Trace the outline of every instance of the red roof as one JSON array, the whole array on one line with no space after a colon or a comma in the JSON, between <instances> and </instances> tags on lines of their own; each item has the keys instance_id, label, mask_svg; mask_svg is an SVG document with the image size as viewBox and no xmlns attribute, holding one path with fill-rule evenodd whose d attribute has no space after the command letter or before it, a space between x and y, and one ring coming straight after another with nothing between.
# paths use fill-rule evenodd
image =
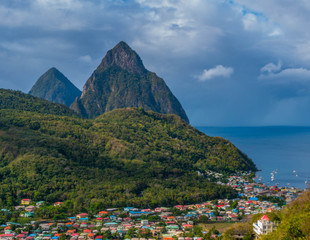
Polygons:
<instances>
[{"instance_id":1,"label":"red roof","mask_svg":"<svg viewBox=\"0 0 310 240\"><path fill-rule=\"evenodd\" d=\"M267 215L265 215L260 219L263 220L268 220L269 222L269 219Z\"/></svg>"},{"instance_id":2,"label":"red roof","mask_svg":"<svg viewBox=\"0 0 310 240\"><path fill-rule=\"evenodd\" d=\"M182 223L183 227L188 228L193 228L193 225L189 224L183 224Z\"/></svg>"},{"instance_id":3,"label":"red roof","mask_svg":"<svg viewBox=\"0 0 310 240\"><path fill-rule=\"evenodd\" d=\"M79 217L84 216L88 216L88 214L86 213L81 213L76 216L81 216Z\"/></svg>"},{"instance_id":4,"label":"red roof","mask_svg":"<svg viewBox=\"0 0 310 240\"><path fill-rule=\"evenodd\" d=\"M108 214L108 212L106 211L101 211L97 214L102 215Z\"/></svg>"}]
</instances>

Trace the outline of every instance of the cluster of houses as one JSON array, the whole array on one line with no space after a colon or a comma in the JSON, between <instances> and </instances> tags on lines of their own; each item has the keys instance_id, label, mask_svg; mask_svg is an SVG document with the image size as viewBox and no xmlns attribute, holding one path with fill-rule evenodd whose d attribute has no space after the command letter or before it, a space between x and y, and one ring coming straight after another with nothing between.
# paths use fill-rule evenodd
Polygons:
<instances>
[{"instance_id":1,"label":"cluster of houses","mask_svg":"<svg viewBox=\"0 0 310 240\"><path fill-rule=\"evenodd\" d=\"M275 185L271 186L266 185L263 183L255 182L254 179L249 178L250 173L241 173L237 175L233 175L226 177L223 176L223 174L210 171L207 171L206 174L217 180L217 183L223 185L228 185L232 187L239 192L239 197L252 198L256 198L260 196L275 197L281 198L287 203L289 203L297 198L302 193L301 189L293 187L283 187Z\"/></svg>"},{"instance_id":2,"label":"cluster of houses","mask_svg":"<svg viewBox=\"0 0 310 240\"><path fill-rule=\"evenodd\" d=\"M26 227L15 223L7 223L1 226L0 240L10 240L14 239L23 240L60 240L64 239L81 240L97 240L106 239L106 233L109 233L112 238L129 238L135 240L149 238L147 239L180 240L200 240L202 236L195 236L192 234L190 238L187 233L191 233L196 224L202 221L206 222L232 222L239 221L246 215L269 212L281 209L278 204L266 201L259 201L259 196L271 196L284 198L288 202L296 198L302 192L298 189L292 188L283 188L274 186L270 187L261 183L249 182L246 174L242 174L234 176L230 176L222 182L223 176L217 173L208 172L218 179L218 184L226 184L231 186L239 192L239 198L232 200L222 199L210 201L198 204L186 205L177 205L173 208L161 207L153 209L139 209L132 207L127 207L122 209L114 208L103 210L94 215L83 213L70 217L65 221L46 221L44 222L37 220L35 215L36 209L42 206L45 202L40 202L32 203L30 199L22 199L20 206L15 206L15 210L21 211L20 217L32 217L34 221L30 223L33 227L31 231L25 231ZM255 230L262 235L266 229L273 229L277 226L268 223L266 217L254 226ZM63 202L55 202L54 206L61 206ZM9 211L3 209L0 211Z\"/></svg>"}]
</instances>

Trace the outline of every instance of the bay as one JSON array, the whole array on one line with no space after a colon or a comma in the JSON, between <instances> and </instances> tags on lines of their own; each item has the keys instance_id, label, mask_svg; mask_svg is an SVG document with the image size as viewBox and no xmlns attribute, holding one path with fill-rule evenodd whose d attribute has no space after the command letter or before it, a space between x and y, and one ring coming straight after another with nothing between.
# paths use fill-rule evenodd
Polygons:
<instances>
[{"instance_id":1,"label":"bay","mask_svg":"<svg viewBox=\"0 0 310 240\"><path fill-rule=\"evenodd\" d=\"M247 154L249 158L253 160L257 167L260 171L256 173L261 180L268 185L292 186L304 189L307 187L310 182L310 127L273 126L271 127L195 127L209 136L219 136L229 140L242 151ZM274 181L271 180L272 173L274 176Z\"/></svg>"}]
</instances>

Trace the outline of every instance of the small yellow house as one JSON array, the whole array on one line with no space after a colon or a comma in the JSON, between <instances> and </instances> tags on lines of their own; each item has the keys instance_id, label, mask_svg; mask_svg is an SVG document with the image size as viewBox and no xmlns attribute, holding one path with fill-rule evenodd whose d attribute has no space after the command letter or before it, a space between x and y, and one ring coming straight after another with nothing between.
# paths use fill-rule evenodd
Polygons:
<instances>
[{"instance_id":1,"label":"small yellow house","mask_svg":"<svg viewBox=\"0 0 310 240\"><path fill-rule=\"evenodd\" d=\"M29 199L22 199L21 201L21 205L29 205L31 202L31 200Z\"/></svg>"}]
</instances>

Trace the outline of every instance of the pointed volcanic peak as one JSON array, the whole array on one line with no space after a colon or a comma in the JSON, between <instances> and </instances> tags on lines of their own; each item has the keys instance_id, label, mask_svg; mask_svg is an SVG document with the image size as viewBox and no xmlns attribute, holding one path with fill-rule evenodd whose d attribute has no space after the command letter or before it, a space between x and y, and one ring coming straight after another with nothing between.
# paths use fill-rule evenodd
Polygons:
<instances>
[{"instance_id":1,"label":"pointed volcanic peak","mask_svg":"<svg viewBox=\"0 0 310 240\"><path fill-rule=\"evenodd\" d=\"M72 104L75 99L81 95L81 91L58 70L54 67L50 69L40 77L30 91L29 94L52 102L64 104L68 106L68 107Z\"/></svg>"},{"instance_id":2,"label":"pointed volcanic peak","mask_svg":"<svg viewBox=\"0 0 310 240\"><path fill-rule=\"evenodd\" d=\"M108 69L112 67L118 67L131 73L135 73L142 74L146 72L147 71L145 68L141 59L136 52L131 49L125 42L122 41L116 45L112 50L109 50L99 66L98 65L97 71L103 71Z\"/></svg>"},{"instance_id":3,"label":"pointed volcanic peak","mask_svg":"<svg viewBox=\"0 0 310 240\"><path fill-rule=\"evenodd\" d=\"M149 71L145 68L141 59L137 53L129 47L126 43L122 41L116 45L113 49L109 50L100 64L87 81L83 89L82 95L74 101L70 108L85 117L90 118L94 118L106 112L116 109L130 107L140 107L146 110L167 114L174 114L179 116L188 123L189 121L185 112L180 103L170 90L162 78L158 77L155 73Z\"/></svg>"}]
</instances>

